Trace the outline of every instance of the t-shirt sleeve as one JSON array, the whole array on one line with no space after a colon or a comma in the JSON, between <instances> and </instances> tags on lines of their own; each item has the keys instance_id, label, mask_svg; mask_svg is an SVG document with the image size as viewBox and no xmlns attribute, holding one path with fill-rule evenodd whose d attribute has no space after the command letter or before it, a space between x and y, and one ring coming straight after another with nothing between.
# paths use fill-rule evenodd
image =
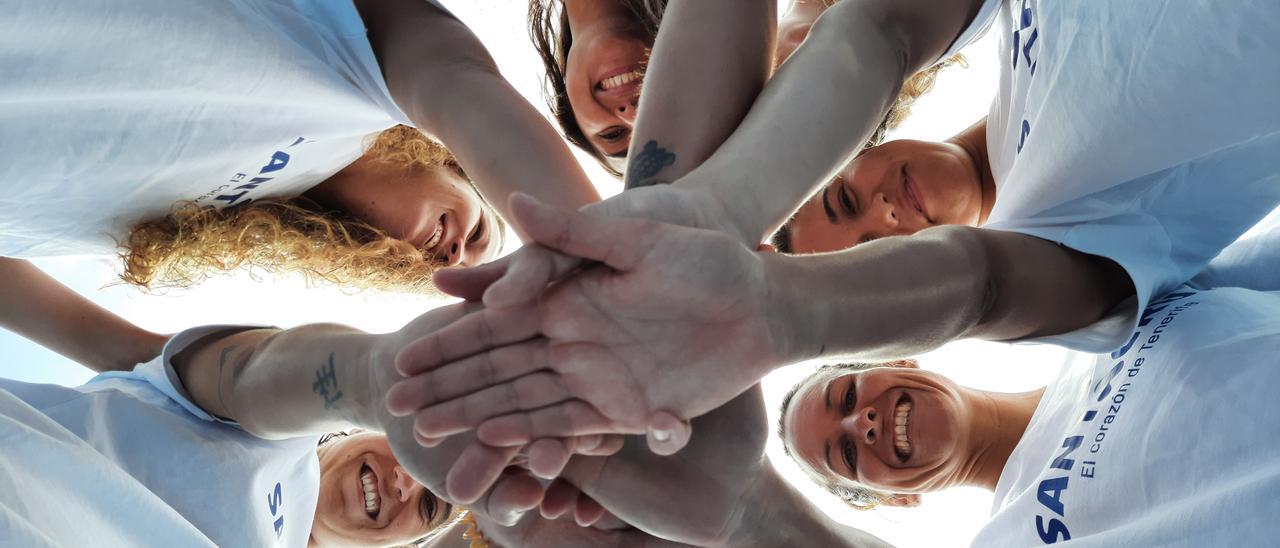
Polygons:
<instances>
[{"instance_id":1,"label":"t-shirt sleeve","mask_svg":"<svg viewBox=\"0 0 1280 548\"><path fill-rule=\"evenodd\" d=\"M974 18L939 59L940 61L954 55L986 34L997 17L998 9L1001 0L984 0L982 4Z\"/></svg>"},{"instance_id":2,"label":"t-shirt sleeve","mask_svg":"<svg viewBox=\"0 0 1280 548\"><path fill-rule=\"evenodd\" d=\"M170 338L165 345L161 355L151 361L137 366L131 374L135 377L144 380L196 417L206 421L215 421L234 425L238 423L217 417L207 412L194 402L190 394L182 383L172 363L172 358L195 342L209 335L224 331L231 332L267 327L260 325L211 325L187 329Z\"/></svg>"},{"instance_id":3,"label":"t-shirt sleeve","mask_svg":"<svg viewBox=\"0 0 1280 548\"><path fill-rule=\"evenodd\" d=\"M1262 291L1280 291L1280 214L1278 209L1272 216L1274 222L1260 228L1259 232L1245 237L1229 246L1209 263L1207 267L1189 282L1191 286L1201 289L1209 289L1219 287L1237 287Z\"/></svg>"}]
</instances>

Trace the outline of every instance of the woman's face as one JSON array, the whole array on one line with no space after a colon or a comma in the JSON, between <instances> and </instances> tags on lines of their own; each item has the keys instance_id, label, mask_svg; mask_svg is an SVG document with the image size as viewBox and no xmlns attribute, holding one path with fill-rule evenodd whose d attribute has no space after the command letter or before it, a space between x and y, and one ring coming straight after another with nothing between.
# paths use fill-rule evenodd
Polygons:
<instances>
[{"instance_id":1,"label":"woman's face","mask_svg":"<svg viewBox=\"0 0 1280 548\"><path fill-rule=\"evenodd\" d=\"M448 265L474 266L494 260L501 249L500 225L495 222L495 214L482 201L472 186L448 167L412 168L361 158L323 183L307 192L307 196L325 205L341 209L388 233L391 237L405 241L422 250L426 256L435 258Z\"/></svg>"},{"instance_id":2,"label":"woman's face","mask_svg":"<svg viewBox=\"0 0 1280 548\"><path fill-rule=\"evenodd\" d=\"M374 433L359 433L332 441L318 448L321 478L319 496L311 537L311 546L385 546L406 544L422 537L448 520L453 507L428 491L409 476L394 457L385 436Z\"/></svg>"},{"instance_id":3,"label":"woman's face","mask_svg":"<svg viewBox=\"0 0 1280 548\"><path fill-rule=\"evenodd\" d=\"M971 463L967 449L971 414L961 388L942 376L911 367L884 367L851 373L814 376L798 389L784 417L786 443L800 465L816 476L839 482L852 482L894 493L918 493L937 490L958 484Z\"/></svg>"},{"instance_id":4,"label":"woman's face","mask_svg":"<svg viewBox=\"0 0 1280 548\"><path fill-rule=\"evenodd\" d=\"M572 39L565 66L565 84L569 101L578 123L591 145L603 156L608 157L615 168L622 169L634 126L648 48L653 45L632 13L620 1L564 0Z\"/></svg>"},{"instance_id":5,"label":"woman's face","mask_svg":"<svg viewBox=\"0 0 1280 548\"><path fill-rule=\"evenodd\" d=\"M789 225L792 253L812 253L842 250L864 242L887 236L908 235L932 226L951 224L977 226L982 202L981 185L977 167L964 149L952 143L905 140L896 140L868 149L843 168L834 181L801 207Z\"/></svg>"}]
</instances>

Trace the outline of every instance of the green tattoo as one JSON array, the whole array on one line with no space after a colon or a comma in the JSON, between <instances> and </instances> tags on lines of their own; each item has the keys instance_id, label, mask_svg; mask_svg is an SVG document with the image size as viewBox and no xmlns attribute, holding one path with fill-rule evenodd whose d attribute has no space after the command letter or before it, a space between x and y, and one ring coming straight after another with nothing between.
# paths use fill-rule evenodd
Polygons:
<instances>
[{"instance_id":1,"label":"green tattoo","mask_svg":"<svg viewBox=\"0 0 1280 548\"><path fill-rule=\"evenodd\" d=\"M650 140L645 145L643 149L632 157L629 163L626 175L626 189L658 184L662 182L653 178L666 167L675 163L677 156L666 149L659 146L655 140Z\"/></svg>"},{"instance_id":2,"label":"green tattoo","mask_svg":"<svg viewBox=\"0 0 1280 548\"><path fill-rule=\"evenodd\" d=\"M318 394L323 398L324 404L326 410L330 409L342 398L342 393L338 386L335 369L334 360L334 353L331 352L326 363L321 366L316 372L316 379L313 385L313 392Z\"/></svg>"}]
</instances>

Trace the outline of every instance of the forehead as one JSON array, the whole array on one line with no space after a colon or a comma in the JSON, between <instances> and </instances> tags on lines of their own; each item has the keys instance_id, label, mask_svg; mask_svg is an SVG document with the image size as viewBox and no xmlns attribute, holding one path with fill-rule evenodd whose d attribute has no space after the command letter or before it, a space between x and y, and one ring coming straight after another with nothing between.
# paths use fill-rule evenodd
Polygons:
<instances>
[{"instance_id":1,"label":"forehead","mask_svg":"<svg viewBox=\"0 0 1280 548\"><path fill-rule=\"evenodd\" d=\"M830 402L832 406L828 407L828 390L832 382L849 374L848 372L824 372L812 376L803 381L797 390L783 418L786 435L784 440L800 465L808 471L822 475L829 469L826 463L825 446L829 438L828 434L838 423L838 418L833 410L836 402Z\"/></svg>"}]
</instances>

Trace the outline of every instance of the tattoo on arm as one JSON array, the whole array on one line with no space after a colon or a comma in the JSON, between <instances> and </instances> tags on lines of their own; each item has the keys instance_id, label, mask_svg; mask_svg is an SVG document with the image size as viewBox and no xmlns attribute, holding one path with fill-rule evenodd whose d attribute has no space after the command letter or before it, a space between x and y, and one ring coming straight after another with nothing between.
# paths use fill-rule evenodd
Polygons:
<instances>
[{"instance_id":1,"label":"tattoo on arm","mask_svg":"<svg viewBox=\"0 0 1280 548\"><path fill-rule=\"evenodd\" d=\"M664 182L654 178L665 168L675 163L677 155L659 146L655 140L650 140L645 145L643 149L631 158L626 174L626 189L655 185Z\"/></svg>"},{"instance_id":2,"label":"tattoo on arm","mask_svg":"<svg viewBox=\"0 0 1280 548\"><path fill-rule=\"evenodd\" d=\"M218 377L217 387L218 389L218 401L224 413L230 411L224 400L223 393L223 385L225 381L224 372L224 368L229 355L235 350L236 346L230 346L222 349L219 356Z\"/></svg>"},{"instance_id":3,"label":"tattoo on arm","mask_svg":"<svg viewBox=\"0 0 1280 548\"><path fill-rule=\"evenodd\" d=\"M323 398L325 410L331 409L341 398L343 394L338 386L334 362L334 353L331 352L326 363L322 364L320 368L316 370L316 379L313 384L313 391Z\"/></svg>"}]
</instances>

